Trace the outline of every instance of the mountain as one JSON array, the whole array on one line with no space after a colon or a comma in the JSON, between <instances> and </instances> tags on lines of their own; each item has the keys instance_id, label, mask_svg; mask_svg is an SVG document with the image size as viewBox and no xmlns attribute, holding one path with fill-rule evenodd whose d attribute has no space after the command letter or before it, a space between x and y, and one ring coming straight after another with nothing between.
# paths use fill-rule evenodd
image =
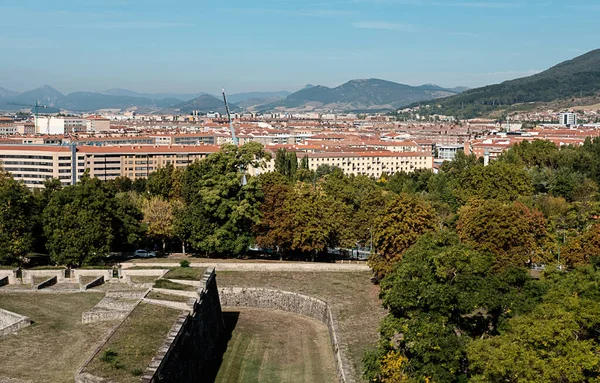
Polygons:
<instances>
[{"instance_id":1,"label":"mountain","mask_svg":"<svg viewBox=\"0 0 600 383\"><path fill-rule=\"evenodd\" d=\"M226 113L226 112L223 100L214 96L208 94L204 94L194 99L175 105L170 108L185 114L188 114L195 110L199 111L201 113L214 112L218 112L222 114ZM229 103L229 107L231 112L237 112L243 110L233 103Z\"/></svg>"},{"instance_id":2,"label":"mountain","mask_svg":"<svg viewBox=\"0 0 600 383\"><path fill-rule=\"evenodd\" d=\"M62 109L73 111L92 111L102 109L126 109L134 107L150 108L156 110L171 106L182 102L178 99L171 99L155 100L143 97L107 95L89 92L75 92L69 94L62 99L59 105Z\"/></svg>"},{"instance_id":3,"label":"mountain","mask_svg":"<svg viewBox=\"0 0 600 383\"><path fill-rule=\"evenodd\" d=\"M0 87L0 100L2 99L6 99L13 98L19 95L19 92L12 91L4 88Z\"/></svg>"},{"instance_id":4,"label":"mountain","mask_svg":"<svg viewBox=\"0 0 600 383\"><path fill-rule=\"evenodd\" d=\"M19 94L12 98L11 101L15 103L19 103L29 105L34 105L38 100L41 104L53 107L57 107L65 96L62 93L51 87L45 84L44 86Z\"/></svg>"},{"instance_id":5,"label":"mountain","mask_svg":"<svg viewBox=\"0 0 600 383\"><path fill-rule=\"evenodd\" d=\"M122 96L139 97L152 99L156 100L169 99L177 99L181 101L187 101L195 98L203 94L207 93L203 92L191 94L183 93L140 93L121 88L107 90L101 93L106 95L117 96Z\"/></svg>"},{"instance_id":6,"label":"mountain","mask_svg":"<svg viewBox=\"0 0 600 383\"><path fill-rule=\"evenodd\" d=\"M292 93L291 92L285 91L277 91L275 92L252 92L232 94L227 96L228 102L231 102L235 104L250 100L258 100L262 99L264 100L271 99L269 100L283 99Z\"/></svg>"},{"instance_id":7,"label":"mountain","mask_svg":"<svg viewBox=\"0 0 600 383\"><path fill-rule=\"evenodd\" d=\"M470 118L501 109L525 103L550 102L568 99L600 95L600 48L559 64L545 71L531 76L508 81L498 84L468 90L458 95L446 98L435 100L434 104L438 105L429 112L456 115L462 118Z\"/></svg>"},{"instance_id":8,"label":"mountain","mask_svg":"<svg viewBox=\"0 0 600 383\"><path fill-rule=\"evenodd\" d=\"M273 103L265 106L265 110L271 109L296 110L311 110L366 111L393 110L410 104L414 102L453 95L458 93L435 85L426 85L415 87L378 79L364 79L362 80L353 80L334 88L319 86L306 87L290 95L280 102Z\"/></svg>"}]
</instances>

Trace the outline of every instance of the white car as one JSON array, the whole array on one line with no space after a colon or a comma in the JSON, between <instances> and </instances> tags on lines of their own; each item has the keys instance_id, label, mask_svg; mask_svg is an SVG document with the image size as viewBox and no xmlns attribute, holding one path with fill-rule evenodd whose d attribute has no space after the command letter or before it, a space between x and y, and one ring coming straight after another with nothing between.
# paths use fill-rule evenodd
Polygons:
<instances>
[{"instance_id":1,"label":"white car","mask_svg":"<svg viewBox=\"0 0 600 383\"><path fill-rule=\"evenodd\" d=\"M134 257L141 258L145 258L156 257L156 253L151 251L148 251L143 249L139 249L134 252Z\"/></svg>"}]
</instances>

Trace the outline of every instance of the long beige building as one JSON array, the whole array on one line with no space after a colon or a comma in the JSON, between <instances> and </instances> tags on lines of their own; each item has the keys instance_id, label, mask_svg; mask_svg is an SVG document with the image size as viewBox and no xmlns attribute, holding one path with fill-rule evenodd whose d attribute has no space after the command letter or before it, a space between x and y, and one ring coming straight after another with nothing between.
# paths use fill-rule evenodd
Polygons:
<instances>
[{"instance_id":1,"label":"long beige building","mask_svg":"<svg viewBox=\"0 0 600 383\"><path fill-rule=\"evenodd\" d=\"M89 170L90 176L106 180L114 179L120 176L126 176L132 179L145 178L152 172L169 164L178 167L184 167L198 159L202 159L219 150L219 146L209 145L187 146L159 146L149 145L127 146L83 146L79 147L51 145L0 145L0 165L16 179L24 182L26 186L33 188L42 188L45 180L49 178L58 178L65 186L78 181L85 171Z\"/></svg>"}]
</instances>

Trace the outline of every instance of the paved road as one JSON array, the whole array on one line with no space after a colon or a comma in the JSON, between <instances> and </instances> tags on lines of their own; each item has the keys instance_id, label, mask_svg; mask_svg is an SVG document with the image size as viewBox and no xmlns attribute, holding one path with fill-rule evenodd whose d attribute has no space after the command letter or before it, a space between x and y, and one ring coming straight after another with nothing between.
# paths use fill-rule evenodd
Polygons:
<instances>
[{"instance_id":1,"label":"paved road","mask_svg":"<svg viewBox=\"0 0 600 383\"><path fill-rule=\"evenodd\" d=\"M318 263L289 263L285 262L277 263L249 262L204 262L192 261L190 266L200 268L215 267L217 271L285 271L312 272L346 272L369 271L370 269L367 265L363 264ZM151 267L178 267L180 263L172 262L167 262L161 263L157 262L147 263L141 262L139 263L131 262L121 264L124 269L136 266Z\"/></svg>"}]
</instances>

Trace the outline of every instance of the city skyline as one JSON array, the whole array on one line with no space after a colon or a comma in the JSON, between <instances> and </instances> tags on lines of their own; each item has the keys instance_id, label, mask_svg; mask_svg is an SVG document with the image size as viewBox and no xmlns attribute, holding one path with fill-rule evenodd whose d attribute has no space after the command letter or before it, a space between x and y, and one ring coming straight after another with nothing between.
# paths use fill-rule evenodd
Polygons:
<instances>
[{"instance_id":1,"label":"city skyline","mask_svg":"<svg viewBox=\"0 0 600 383\"><path fill-rule=\"evenodd\" d=\"M356 78L378 78L410 85L433 83L445 87L465 86L475 87L529 75L596 48L599 33L590 28L600 14L600 7L591 1L573 1L566 5L553 1L429 1L407 0L351 0L306 2L261 0L250 4L236 0L227 3L182 1L175 4L156 1L95 1L60 0L50 3L34 0L23 6L16 0L6 0L0 7L4 19L0 29L0 52L11 59L0 61L0 87L22 92L47 84L65 93L76 91L103 91L113 88L123 88L138 92L201 92L218 93L223 85L231 93L258 91L296 91L308 83L333 87Z\"/></svg>"}]
</instances>

